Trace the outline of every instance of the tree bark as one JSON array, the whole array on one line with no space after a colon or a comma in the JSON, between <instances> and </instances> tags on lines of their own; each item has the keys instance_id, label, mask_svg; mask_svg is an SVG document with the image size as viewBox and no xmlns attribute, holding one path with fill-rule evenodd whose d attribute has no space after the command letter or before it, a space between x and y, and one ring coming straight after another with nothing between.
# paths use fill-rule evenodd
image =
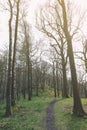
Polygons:
<instances>
[{"instance_id":1,"label":"tree bark","mask_svg":"<svg viewBox=\"0 0 87 130\"><path fill-rule=\"evenodd\" d=\"M68 49L68 53L70 65L71 73L72 82L73 90L73 102L74 100L73 107L73 114L77 116L83 116L85 113L83 109L81 101L78 87L77 78L75 65L73 52L72 43L72 39L68 30L67 17L65 4L64 0L61 0L61 3L60 4L62 9L63 17L63 28L67 42Z\"/></svg>"},{"instance_id":2,"label":"tree bark","mask_svg":"<svg viewBox=\"0 0 87 130\"><path fill-rule=\"evenodd\" d=\"M55 70L54 61L53 64L53 81L54 93L54 97L56 97L56 87L55 74Z\"/></svg>"},{"instance_id":3,"label":"tree bark","mask_svg":"<svg viewBox=\"0 0 87 130\"><path fill-rule=\"evenodd\" d=\"M27 64L28 76L28 100L31 100L31 85L30 72L30 60L28 54L27 57Z\"/></svg>"},{"instance_id":4,"label":"tree bark","mask_svg":"<svg viewBox=\"0 0 87 130\"><path fill-rule=\"evenodd\" d=\"M62 63L63 76L63 92L62 96L65 98L68 98L68 93L67 86L67 82L66 69L66 65L64 56L63 51L62 49L61 51Z\"/></svg>"},{"instance_id":5,"label":"tree bark","mask_svg":"<svg viewBox=\"0 0 87 130\"><path fill-rule=\"evenodd\" d=\"M23 20L24 26L25 39L26 49L26 60L27 70L27 74L28 78L27 76L28 84L28 100L31 100L31 89L32 81L31 83L32 78L31 74L32 76L32 73L31 70L32 72L31 67L30 54L30 45L29 41L30 43L29 39L29 35L27 34L30 33L26 31L30 31L26 29L28 29L27 23L24 21Z\"/></svg>"},{"instance_id":6,"label":"tree bark","mask_svg":"<svg viewBox=\"0 0 87 130\"><path fill-rule=\"evenodd\" d=\"M11 60L12 54L12 23L13 13L12 4L10 0L8 0L10 9L10 13L9 26L9 53L8 66L8 74L7 81L6 94L6 109L5 116L10 116L11 114L11 64L12 58Z\"/></svg>"},{"instance_id":7,"label":"tree bark","mask_svg":"<svg viewBox=\"0 0 87 130\"><path fill-rule=\"evenodd\" d=\"M56 61L56 82L57 94L59 98L59 83L58 70L58 63Z\"/></svg>"},{"instance_id":8,"label":"tree bark","mask_svg":"<svg viewBox=\"0 0 87 130\"><path fill-rule=\"evenodd\" d=\"M13 55L12 69L12 80L11 93L11 105L14 106L15 104L14 90L14 83L15 71L14 72L15 68L16 56L16 51L17 41L18 27L19 14L19 10L20 0L18 0L16 4L17 4L17 9L16 10L17 12L16 17L15 28L14 41Z\"/></svg>"}]
</instances>

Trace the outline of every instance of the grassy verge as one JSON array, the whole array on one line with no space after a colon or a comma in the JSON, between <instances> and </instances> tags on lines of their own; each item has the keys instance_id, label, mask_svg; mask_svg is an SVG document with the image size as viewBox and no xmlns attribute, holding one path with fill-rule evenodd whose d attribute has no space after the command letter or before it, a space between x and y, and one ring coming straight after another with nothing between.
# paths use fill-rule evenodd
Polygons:
<instances>
[{"instance_id":1,"label":"grassy verge","mask_svg":"<svg viewBox=\"0 0 87 130\"><path fill-rule=\"evenodd\" d=\"M87 117L81 118L83 117L76 117L70 113L72 113L72 106L73 102L71 98L69 99L62 99L57 102L54 109L55 111L55 122L58 129L59 127L59 130L87 130ZM83 105L86 112L87 112L87 99L82 99Z\"/></svg>"},{"instance_id":2,"label":"grassy verge","mask_svg":"<svg viewBox=\"0 0 87 130\"><path fill-rule=\"evenodd\" d=\"M3 105L0 106L0 126L0 130L42 130L46 129L43 127L45 127L44 122L45 114L45 110L48 104L51 100L53 100L52 98L36 97L35 97L31 100L33 101L22 100L19 102L17 104L14 108L12 108L13 115L11 117L7 118L3 118L1 117L4 113L5 109L5 106Z\"/></svg>"}]
</instances>

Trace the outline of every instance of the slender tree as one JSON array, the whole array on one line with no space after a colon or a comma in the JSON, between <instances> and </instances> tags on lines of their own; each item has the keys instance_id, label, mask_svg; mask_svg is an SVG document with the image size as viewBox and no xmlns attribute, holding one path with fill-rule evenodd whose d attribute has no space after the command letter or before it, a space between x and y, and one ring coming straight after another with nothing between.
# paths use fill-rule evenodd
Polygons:
<instances>
[{"instance_id":1,"label":"slender tree","mask_svg":"<svg viewBox=\"0 0 87 130\"><path fill-rule=\"evenodd\" d=\"M58 96L57 95L57 94L56 91L57 93L56 88L56 84L55 71L55 62L53 60L53 83L54 93L54 97Z\"/></svg>"},{"instance_id":2,"label":"slender tree","mask_svg":"<svg viewBox=\"0 0 87 130\"><path fill-rule=\"evenodd\" d=\"M18 28L19 14L20 0L17 0L16 3L16 15L15 28L14 37L14 41L13 54L12 68L12 79L11 92L11 105L14 106L15 104L14 90L14 82L15 70L14 72L15 68L16 56L16 52L17 40L18 32Z\"/></svg>"},{"instance_id":3,"label":"slender tree","mask_svg":"<svg viewBox=\"0 0 87 130\"><path fill-rule=\"evenodd\" d=\"M27 23L28 22L23 21L24 32L25 38L24 43L25 41L26 51L26 59L27 71L28 77L27 75L28 80L27 78L28 84L28 100L31 100L31 94L32 96L31 91L31 87L32 83L31 85L32 80L31 82L32 78L32 66L31 68L32 65L30 59L30 40L29 31L29 27Z\"/></svg>"},{"instance_id":4,"label":"slender tree","mask_svg":"<svg viewBox=\"0 0 87 130\"><path fill-rule=\"evenodd\" d=\"M56 82L57 94L59 98L59 93L60 95L59 90L59 80L58 67L58 62L56 60Z\"/></svg>"},{"instance_id":5,"label":"slender tree","mask_svg":"<svg viewBox=\"0 0 87 130\"><path fill-rule=\"evenodd\" d=\"M9 24L9 52L8 65L8 74L7 81L6 94L6 110L5 114L6 116L10 116L11 114L11 66L12 58L11 60L12 56L12 24L13 12L13 8L11 0L8 0L9 5L10 9L10 13Z\"/></svg>"}]
</instances>

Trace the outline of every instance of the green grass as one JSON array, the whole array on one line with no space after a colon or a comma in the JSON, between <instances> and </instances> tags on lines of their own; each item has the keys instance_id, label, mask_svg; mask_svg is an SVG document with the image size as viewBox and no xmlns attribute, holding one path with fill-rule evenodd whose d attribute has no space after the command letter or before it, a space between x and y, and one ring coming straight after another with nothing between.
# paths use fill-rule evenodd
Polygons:
<instances>
[{"instance_id":1,"label":"green grass","mask_svg":"<svg viewBox=\"0 0 87 130\"><path fill-rule=\"evenodd\" d=\"M5 106L3 105L0 106L0 126L0 130L44 130L45 128L44 120L45 118L45 110L48 105L48 103L52 100L53 100L52 98L36 97L35 97L31 100L33 101L22 100L19 102L17 104L13 109L12 107L12 112L13 112L12 116L11 116L7 118L1 117L4 114L5 110Z\"/></svg>"},{"instance_id":2,"label":"green grass","mask_svg":"<svg viewBox=\"0 0 87 130\"><path fill-rule=\"evenodd\" d=\"M11 116L7 118L1 116L5 113L5 105L1 105L0 108L0 130L46 130L45 125L45 119L46 109L48 105L53 99L54 98L48 97L48 98L44 96L43 97L39 96L41 97L33 97L31 101L21 99L20 102L17 102L15 107L13 108L12 109L12 116ZM76 117L73 115L72 114L72 105L73 103L72 98L64 99L61 98L57 99L57 102L54 107L55 121L56 127L57 125L58 130L87 130L87 117L85 116L84 118L80 117ZM87 113L87 99L82 99L83 104L86 111Z\"/></svg>"},{"instance_id":3,"label":"green grass","mask_svg":"<svg viewBox=\"0 0 87 130\"><path fill-rule=\"evenodd\" d=\"M62 99L58 101L55 105L54 109L55 113L55 123L57 127L58 128L60 129L58 130L87 130L87 117L82 117L84 118L80 117L77 117L72 114L72 106L73 102L71 98L69 99ZM82 99L82 100L84 107L85 109L87 105L87 99ZM87 113L87 110L86 111Z\"/></svg>"}]
</instances>

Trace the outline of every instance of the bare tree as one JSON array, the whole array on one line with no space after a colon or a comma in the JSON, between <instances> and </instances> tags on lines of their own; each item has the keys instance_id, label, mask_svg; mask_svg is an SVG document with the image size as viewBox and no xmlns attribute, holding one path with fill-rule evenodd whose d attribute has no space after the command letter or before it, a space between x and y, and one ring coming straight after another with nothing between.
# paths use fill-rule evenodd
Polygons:
<instances>
[{"instance_id":1,"label":"bare tree","mask_svg":"<svg viewBox=\"0 0 87 130\"><path fill-rule=\"evenodd\" d=\"M5 114L6 116L10 116L11 114L11 68L12 58L11 60L12 56L12 25L13 11L13 6L11 0L8 0L10 11L9 25L9 53L8 66L8 76L7 81L6 94L6 110Z\"/></svg>"},{"instance_id":2,"label":"bare tree","mask_svg":"<svg viewBox=\"0 0 87 130\"><path fill-rule=\"evenodd\" d=\"M76 57L82 61L82 63L84 63L85 68L85 72L87 72L87 41L85 37L83 35L81 40L82 40L81 44L82 42L82 50L80 51L75 52Z\"/></svg>"},{"instance_id":3,"label":"bare tree","mask_svg":"<svg viewBox=\"0 0 87 130\"><path fill-rule=\"evenodd\" d=\"M41 20L41 26L38 27L42 27L38 29L44 33L46 33L47 36L53 38L59 47L59 41L62 40L63 40L63 43L66 42L67 48L67 53L69 57L70 66L72 82L73 90L73 102L74 100L73 107L73 114L77 115L78 116L83 115L85 114L83 108L82 109L82 104L80 98L78 86L77 79L76 70L75 66L73 50L72 45L72 41L74 36L77 32L79 27L80 27L81 21L81 16L80 19L78 21L77 26L74 27L76 28L72 28L72 15L70 17L69 14L66 12L70 11L71 8L68 8L68 4L66 4L64 0L57 0L56 2L55 0L54 7L49 1L48 9L46 6L46 9L42 9L41 15L39 15L40 19L38 22L39 24ZM54 30L57 30L55 33ZM57 16L57 17L54 16L58 15ZM54 37L57 36L57 38ZM50 18L50 23L49 21ZM71 14L73 13L69 13ZM50 7L52 8L49 8ZM56 12L58 13L55 13Z\"/></svg>"},{"instance_id":4,"label":"bare tree","mask_svg":"<svg viewBox=\"0 0 87 130\"><path fill-rule=\"evenodd\" d=\"M69 31L68 28L68 20L67 22L68 19L67 18L66 5L64 0L58 0L58 4L59 3L62 10L63 24L63 29L67 42L68 50L68 54L70 63L71 75L72 79L73 91L73 98L74 102L73 107L73 114L77 115L78 116L83 116L85 113L82 107L81 99L80 98L78 86L77 79L76 70L75 65L73 52L72 43L72 36L71 36Z\"/></svg>"},{"instance_id":5,"label":"bare tree","mask_svg":"<svg viewBox=\"0 0 87 130\"><path fill-rule=\"evenodd\" d=\"M31 47L30 42L29 29L29 28L28 24L24 21L23 20L24 31L25 37L25 41L24 41L26 44L26 63L27 67L28 81L28 100L31 100L31 89L32 75L32 64L30 58L30 47L31 49L30 45Z\"/></svg>"},{"instance_id":6,"label":"bare tree","mask_svg":"<svg viewBox=\"0 0 87 130\"><path fill-rule=\"evenodd\" d=\"M51 48L52 46L59 57L60 57L62 66L63 78L63 97L68 97L67 86L67 78L66 73L67 57L67 47L65 47L66 45L66 40L64 36L63 32L61 28L61 25L59 25L59 21L61 21L61 19L57 20L59 18L60 18L58 13L59 13L57 9L56 8L58 7L49 4L49 6L44 9L40 10L40 14L39 21L37 18L37 26L38 24L37 28L44 33L49 37L51 41L50 46L51 44ZM46 11L47 9L48 11L48 12ZM48 18L49 16L49 20Z\"/></svg>"},{"instance_id":7,"label":"bare tree","mask_svg":"<svg viewBox=\"0 0 87 130\"><path fill-rule=\"evenodd\" d=\"M16 56L16 50L17 42L18 30L18 26L19 16L19 12L20 0L17 0L16 3L16 15L15 28L14 37L14 41L13 54L12 67L12 80L11 93L11 105L14 106L15 104L14 90L14 77L15 71L14 73L15 68Z\"/></svg>"}]
</instances>

